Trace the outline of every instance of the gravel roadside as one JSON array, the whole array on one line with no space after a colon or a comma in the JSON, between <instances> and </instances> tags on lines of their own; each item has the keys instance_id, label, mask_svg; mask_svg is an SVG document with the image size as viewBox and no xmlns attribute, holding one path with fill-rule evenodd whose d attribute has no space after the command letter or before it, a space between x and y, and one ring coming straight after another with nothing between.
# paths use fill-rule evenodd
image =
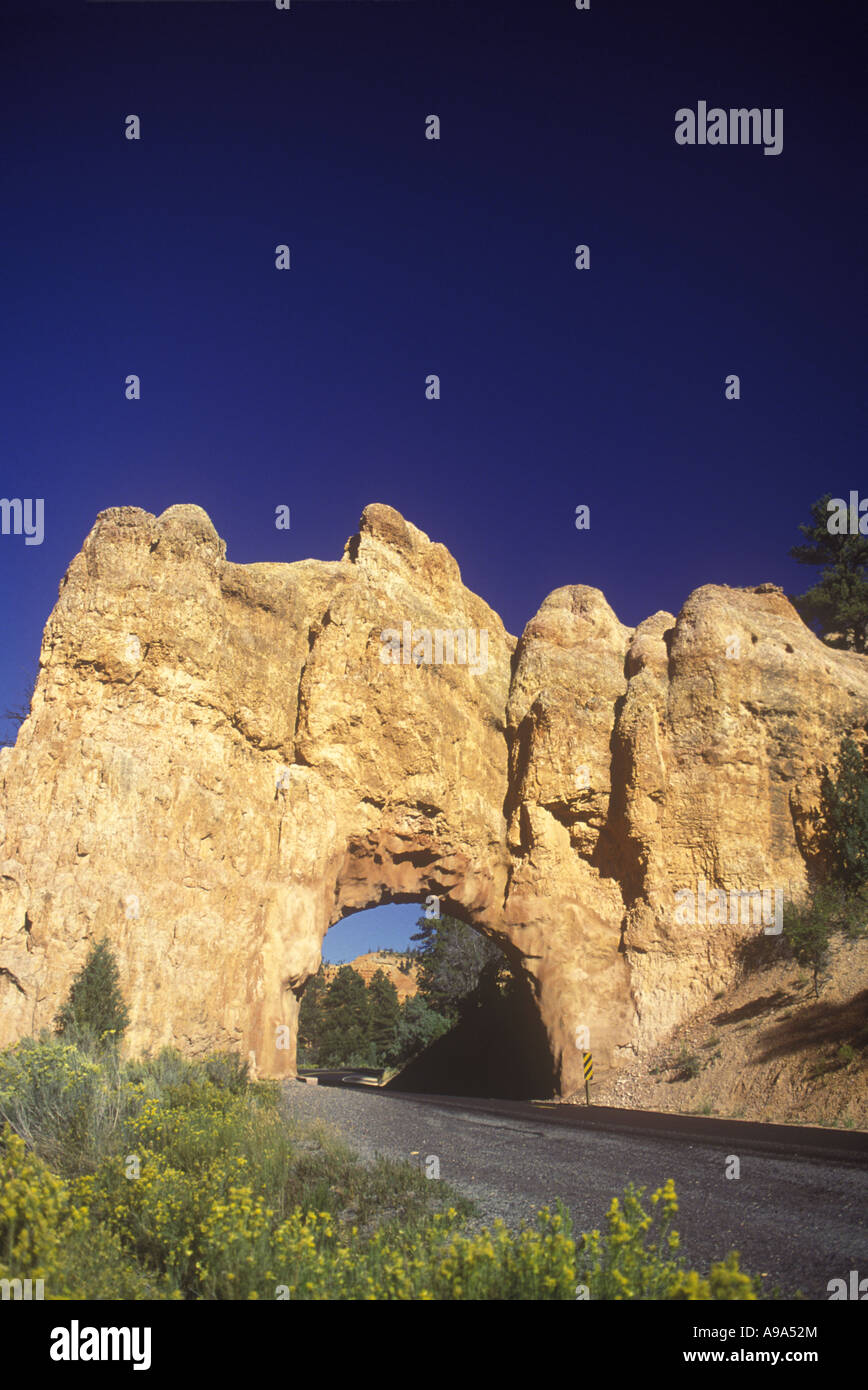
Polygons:
<instances>
[{"instance_id":1,"label":"gravel roadside","mask_svg":"<svg viewBox=\"0 0 868 1390\"><path fill-rule=\"evenodd\" d=\"M764 1287L791 1296L800 1290L809 1299L828 1299L827 1282L868 1266L864 1170L824 1161L743 1155L739 1180L726 1179L726 1157L720 1148L665 1138L581 1131L446 1108L371 1092L289 1082L286 1086L287 1109L301 1120L327 1122L363 1159L382 1154L420 1164L429 1156L438 1157L441 1178L476 1204L480 1224L489 1224L498 1216L513 1228L559 1197L568 1206L577 1232L601 1227L612 1196L619 1195L630 1180L653 1191L672 1176L679 1196L678 1229L687 1263L704 1273L732 1247L740 1251L744 1269L764 1276Z\"/></svg>"}]
</instances>

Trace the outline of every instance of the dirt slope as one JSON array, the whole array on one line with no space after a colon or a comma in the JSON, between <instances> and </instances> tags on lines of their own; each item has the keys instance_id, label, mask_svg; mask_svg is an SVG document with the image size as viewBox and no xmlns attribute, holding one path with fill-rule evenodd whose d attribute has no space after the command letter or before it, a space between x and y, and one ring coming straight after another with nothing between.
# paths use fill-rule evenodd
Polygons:
<instances>
[{"instance_id":1,"label":"dirt slope","mask_svg":"<svg viewBox=\"0 0 868 1390\"><path fill-rule=\"evenodd\" d=\"M716 999L649 1054L592 1090L592 1103L684 1113L700 1113L748 1119L868 1129L868 939L853 941L835 938L818 1000L808 974L791 961L776 963L746 975L726 996ZM584 1093L570 1098L584 1104Z\"/></svg>"}]
</instances>

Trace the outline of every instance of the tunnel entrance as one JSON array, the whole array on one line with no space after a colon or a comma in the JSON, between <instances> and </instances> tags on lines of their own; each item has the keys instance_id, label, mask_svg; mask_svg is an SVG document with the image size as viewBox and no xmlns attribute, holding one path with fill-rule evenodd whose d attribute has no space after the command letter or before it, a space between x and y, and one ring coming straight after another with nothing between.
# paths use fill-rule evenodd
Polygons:
<instances>
[{"instance_id":1,"label":"tunnel entrance","mask_svg":"<svg viewBox=\"0 0 868 1390\"><path fill-rule=\"evenodd\" d=\"M555 1094L556 1084L548 1042L532 992L520 969L494 941L460 920L416 903L390 904L349 914L329 930L323 945L323 964L302 993L299 1021L299 1071L333 1082L344 1080L340 1073L375 1079L385 1089L432 1094L518 1099L547 1098Z\"/></svg>"}]
</instances>

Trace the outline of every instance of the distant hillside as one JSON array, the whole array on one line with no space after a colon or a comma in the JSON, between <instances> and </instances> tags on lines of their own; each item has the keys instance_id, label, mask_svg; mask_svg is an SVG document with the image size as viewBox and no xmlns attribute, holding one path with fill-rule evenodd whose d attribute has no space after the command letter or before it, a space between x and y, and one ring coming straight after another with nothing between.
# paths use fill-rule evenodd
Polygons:
<instances>
[{"instance_id":1,"label":"distant hillside","mask_svg":"<svg viewBox=\"0 0 868 1390\"><path fill-rule=\"evenodd\" d=\"M414 962L409 973L402 972L400 966L408 957L403 953L390 951L366 952L348 963L364 980L367 986L376 972L380 970L394 983L400 1004L417 993L417 969ZM341 964L325 964L324 969L326 981L330 982L341 968Z\"/></svg>"}]
</instances>

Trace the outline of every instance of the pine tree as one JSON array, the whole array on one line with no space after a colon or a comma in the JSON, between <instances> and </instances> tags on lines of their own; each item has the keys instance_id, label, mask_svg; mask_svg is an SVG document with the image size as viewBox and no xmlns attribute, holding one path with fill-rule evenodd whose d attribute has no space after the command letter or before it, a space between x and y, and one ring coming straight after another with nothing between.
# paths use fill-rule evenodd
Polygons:
<instances>
[{"instance_id":1,"label":"pine tree","mask_svg":"<svg viewBox=\"0 0 868 1390\"><path fill-rule=\"evenodd\" d=\"M868 759L852 738L846 737L840 742L837 775L834 779L825 768L821 788L820 814L821 820L820 834L825 854L829 876L848 890L858 889L868 881Z\"/></svg>"},{"instance_id":2,"label":"pine tree","mask_svg":"<svg viewBox=\"0 0 868 1390\"><path fill-rule=\"evenodd\" d=\"M352 967L345 965L340 968L328 987L323 1003L323 1021L319 1050L319 1065L329 1067L354 1066L374 1066L375 1061L370 1032L370 1012L368 992L363 979Z\"/></svg>"},{"instance_id":3,"label":"pine tree","mask_svg":"<svg viewBox=\"0 0 868 1390\"><path fill-rule=\"evenodd\" d=\"M861 534L833 534L828 528L836 510L828 507L833 498L827 493L811 506L811 525L800 525L799 529L810 543L795 546L788 553L801 564L824 567L816 583L801 596L791 596L791 601L807 625L817 624L821 638L837 633L836 645L844 645L862 653L868 651L868 537Z\"/></svg>"},{"instance_id":4,"label":"pine tree","mask_svg":"<svg viewBox=\"0 0 868 1390\"><path fill-rule=\"evenodd\" d=\"M505 957L492 942L475 930L458 920L447 916L435 919L419 918L417 931L410 939L421 942L418 952L418 991L435 1010L455 1023L465 1008L484 999L493 997L506 966Z\"/></svg>"},{"instance_id":5,"label":"pine tree","mask_svg":"<svg viewBox=\"0 0 868 1390\"><path fill-rule=\"evenodd\" d=\"M319 1053L324 1020L323 1005L327 987L324 968L321 964L317 975L307 981L302 995L299 1014L298 1039L299 1062L303 1065L315 1067L320 1065Z\"/></svg>"},{"instance_id":6,"label":"pine tree","mask_svg":"<svg viewBox=\"0 0 868 1390\"><path fill-rule=\"evenodd\" d=\"M371 1039L375 1047L376 1065L386 1065L395 1059L396 1045L401 1018L401 1012L397 991L394 984L382 970L377 970L373 976L368 987L370 1011L370 1029Z\"/></svg>"},{"instance_id":7,"label":"pine tree","mask_svg":"<svg viewBox=\"0 0 868 1390\"><path fill-rule=\"evenodd\" d=\"M119 974L114 955L107 940L104 938L91 947L84 965L73 980L68 997L55 1019L55 1032L100 1047L118 1045L129 1023L129 1016L120 988Z\"/></svg>"}]
</instances>

